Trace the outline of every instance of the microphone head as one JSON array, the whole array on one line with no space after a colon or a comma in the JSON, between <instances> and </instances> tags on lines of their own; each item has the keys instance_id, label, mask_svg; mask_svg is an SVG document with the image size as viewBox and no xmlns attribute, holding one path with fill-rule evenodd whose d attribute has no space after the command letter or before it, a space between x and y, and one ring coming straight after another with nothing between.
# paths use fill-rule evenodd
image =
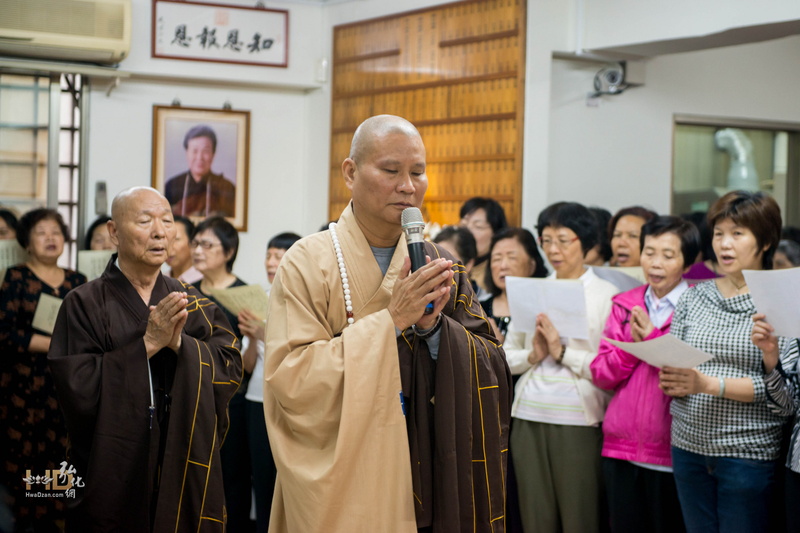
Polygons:
<instances>
[{"instance_id":1,"label":"microphone head","mask_svg":"<svg viewBox=\"0 0 800 533\"><path fill-rule=\"evenodd\" d=\"M401 216L401 224L403 228L411 226L416 226L420 225L424 226L424 220L421 212L419 208L414 207L410 207L403 210Z\"/></svg>"}]
</instances>

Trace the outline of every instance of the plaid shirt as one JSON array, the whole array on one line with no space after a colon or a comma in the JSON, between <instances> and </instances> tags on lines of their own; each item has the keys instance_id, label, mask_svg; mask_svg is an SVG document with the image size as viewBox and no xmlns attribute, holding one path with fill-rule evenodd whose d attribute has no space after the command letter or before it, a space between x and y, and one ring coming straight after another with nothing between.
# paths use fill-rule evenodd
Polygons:
<instances>
[{"instance_id":1,"label":"plaid shirt","mask_svg":"<svg viewBox=\"0 0 800 533\"><path fill-rule=\"evenodd\" d=\"M698 371L709 376L727 378L749 377L753 381L754 399L751 404L700 393L674 399L671 406L673 419L671 436L673 446L698 454L709 456L720 456L758 460L774 460L778 458L784 416L769 408L767 400L761 351L752 344L750 337L752 330L752 316L756 311L751 296L747 294L724 298L713 281L707 281L687 290L680 299L673 318L671 333L693 346L715 356L711 360L698 366ZM787 340L781 337L780 344L782 349L786 346Z\"/></svg>"}]
</instances>

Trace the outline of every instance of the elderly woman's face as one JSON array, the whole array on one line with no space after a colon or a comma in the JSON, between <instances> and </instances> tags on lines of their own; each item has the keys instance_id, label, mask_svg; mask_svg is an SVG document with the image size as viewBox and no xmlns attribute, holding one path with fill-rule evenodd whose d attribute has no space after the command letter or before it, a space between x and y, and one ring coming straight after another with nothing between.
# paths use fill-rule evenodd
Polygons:
<instances>
[{"instance_id":1,"label":"elderly woman's face","mask_svg":"<svg viewBox=\"0 0 800 533\"><path fill-rule=\"evenodd\" d=\"M542 248L555 271L557 279L578 279L584 272L583 261L584 255L579 237L572 229L565 227L556 227L548 226L542 232L540 242Z\"/></svg>"},{"instance_id":2,"label":"elderly woman's face","mask_svg":"<svg viewBox=\"0 0 800 533\"><path fill-rule=\"evenodd\" d=\"M205 136L200 136L189 140L187 144L186 155L190 172L195 180L199 180L204 176L210 172L214 156L214 151L211 139Z\"/></svg>"},{"instance_id":3,"label":"elderly woman's face","mask_svg":"<svg viewBox=\"0 0 800 533\"><path fill-rule=\"evenodd\" d=\"M55 264L63 251L65 240L61 227L57 221L49 219L45 219L38 222L31 230L28 249L31 255L37 260L43 263Z\"/></svg>"},{"instance_id":4,"label":"elderly woman's face","mask_svg":"<svg viewBox=\"0 0 800 533\"><path fill-rule=\"evenodd\" d=\"M109 250L116 251L116 247L112 241L106 224L102 224L93 229L90 245L90 250Z\"/></svg>"},{"instance_id":5,"label":"elderly woman's face","mask_svg":"<svg viewBox=\"0 0 800 533\"><path fill-rule=\"evenodd\" d=\"M524 247L516 237L498 240L492 248L490 253L491 271L492 279L495 286L504 291L506 287L505 280L507 276L528 277L532 276L536 267L536 261L530 257Z\"/></svg>"},{"instance_id":6,"label":"elderly woman's face","mask_svg":"<svg viewBox=\"0 0 800 533\"><path fill-rule=\"evenodd\" d=\"M5 219L0 218L0 240L12 240L16 238L16 231L12 228L6 223Z\"/></svg>"},{"instance_id":7,"label":"elderly woman's face","mask_svg":"<svg viewBox=\"0 0 800 533\"><path fill-rule=\"evenodd\" d=\"M176 231L175 236L171 243L170 250L170 255L168 262L172 267L174 271L176 270L182 273L192 266L192 253L186 229L183 223L176 223L175 226Z\"/></svg>"},{"instance_id":8,"label":"elderly woman's face","mask_svg":"<svg viewBox=\"0 0 800 533\"><path fill-rule=\"evenodd\" d=\"M196 235L191 243L192 255L192 260L195 268L203 274L216 273L226 271L226 264L233 252L226 253L220 240L212 229L208 229Z\"/></svg>"},{"instance_id":9,"label":"elderly woman's face","mask_svg":"<svg viewBox=\"0 0 800 533\"><path fill-rule=\"evenodd\" d=\"M476 243L478 257L482 257L489 253L492 239L494 233L492 227L488 221L487 214L483 208L478 208L463 217L460 222L460 225L466 227L474 236Z\"/></svg>"},{"instance_id":10,"label":"elderly woman's face","mask_svg":"<svg viewBox=\"0 0 800 533\"><path fill-rule=\"evenodd\" d=\"M613 256L616 266L625 267L632 267L640 265L640 241L641 229L646 221L642 218L634 215L625 215L618 220L613 230L611 241L611 247L613 252Z\"/></svg>"}]
</instances>

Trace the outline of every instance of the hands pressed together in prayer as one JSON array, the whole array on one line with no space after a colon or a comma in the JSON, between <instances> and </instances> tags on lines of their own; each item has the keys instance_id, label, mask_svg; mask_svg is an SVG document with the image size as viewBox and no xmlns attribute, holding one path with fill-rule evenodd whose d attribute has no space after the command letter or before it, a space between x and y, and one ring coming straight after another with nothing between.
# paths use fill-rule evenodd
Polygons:
<instances>
[{"instance_id":1,"label":"hands pressed together in prayer","mask_svg":"<svg viewBox=\"0 0 800 533\"><path fill-rule=\"evenodd\" d=\"M528 357L528 362L534 365L539 363L548 355L552 356L557 362L561 362L562 352L564 348L558 331L553 325L548 316L541 312L536 319L536 330L533 339L533 348Z\"/></svg>"},{"instance_id":2,"label":"hands pressed together in prayer","mask_svg":"<svg viewBox=\"0 0 800 533\"><path fill-rule=\"evenodd\" d=\"M631 319L631 332L634 342L641 342L649 336L655 328L646 310L639 306L634 306L632 310Z\"/></svg>"},{"instance_id":3,"label":"hands pressed together in prayer","mask_svg":"<svg viewBox=\"0 0 800 533\"><path fill-rule=\"evenodd\" d=\"M448 299L453 278L452 261L439 258L431 261L429 257L426 265L415 272L411 273L411 260L406 256L399 276L394 286L388 309L396 327L402 330L414 325L422 329L431 329L435 324ZM435 305L431 314L424 314L426 305L431 302Z\"/></svg>"},{"instance_id":4,"label":"hands pressed together in prayer","mask_svg":"<svg viewBox=\"0 0 800 533\"><path fill-rule=\"evenodd\" d=\"M187 305L188 305L187 292L171 292L155 306L150 306L150 312L144 338L148 359L165 347L168 347L177 353L181 345L181 333L188 317Z\"/></svg>"}]
</instances>

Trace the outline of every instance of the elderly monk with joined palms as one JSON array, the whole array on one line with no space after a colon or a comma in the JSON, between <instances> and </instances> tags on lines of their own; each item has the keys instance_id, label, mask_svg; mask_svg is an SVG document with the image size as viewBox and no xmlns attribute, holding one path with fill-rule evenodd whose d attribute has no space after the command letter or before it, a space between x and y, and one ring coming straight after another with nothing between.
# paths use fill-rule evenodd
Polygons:
<instances>
[{"instance_id":1,"label":"elderly monk with joined palms","mask_svg":"<svg viewBox=\"0 0 800 533\"><path fill-rule=\"evenodd\" d=\"M300 240L284 255L272 289L266 335L264 408L270 440L278 471L270 527L272 532L373 532L460 531L497 532L504 531L505 477L510 401L510 376L505 359L463 269L441 248L425 242L429 263L412 273L400 220L404 208L421 206L427 186L425 147L415 126L402 118L384 115L370 118L358 127L341 170L353 199L331 229ZM430 302L434 312L424 313Z\"/></svg>"},{"instance_id":2,"label":"elderly monk with joined palms","mask_svg":"<svg viewBox=\"0 0 800 533\"><path fill-rule=\"evenodd\" d=\"M225 508L219 452L228 425L227 404L242 379L242 363L237 340L221 310L191 286L161 275L160 270L176 230L168 201L155 189L140 187L121 192L113 201L109 232L118 249L101 277L68 294L60 309L48 358L71 441L70 460L83 485L76 487L76 499L68 499L67 532L111 531L120 532L220 532L224 530Z\"/></svg>"}]
</instances>

